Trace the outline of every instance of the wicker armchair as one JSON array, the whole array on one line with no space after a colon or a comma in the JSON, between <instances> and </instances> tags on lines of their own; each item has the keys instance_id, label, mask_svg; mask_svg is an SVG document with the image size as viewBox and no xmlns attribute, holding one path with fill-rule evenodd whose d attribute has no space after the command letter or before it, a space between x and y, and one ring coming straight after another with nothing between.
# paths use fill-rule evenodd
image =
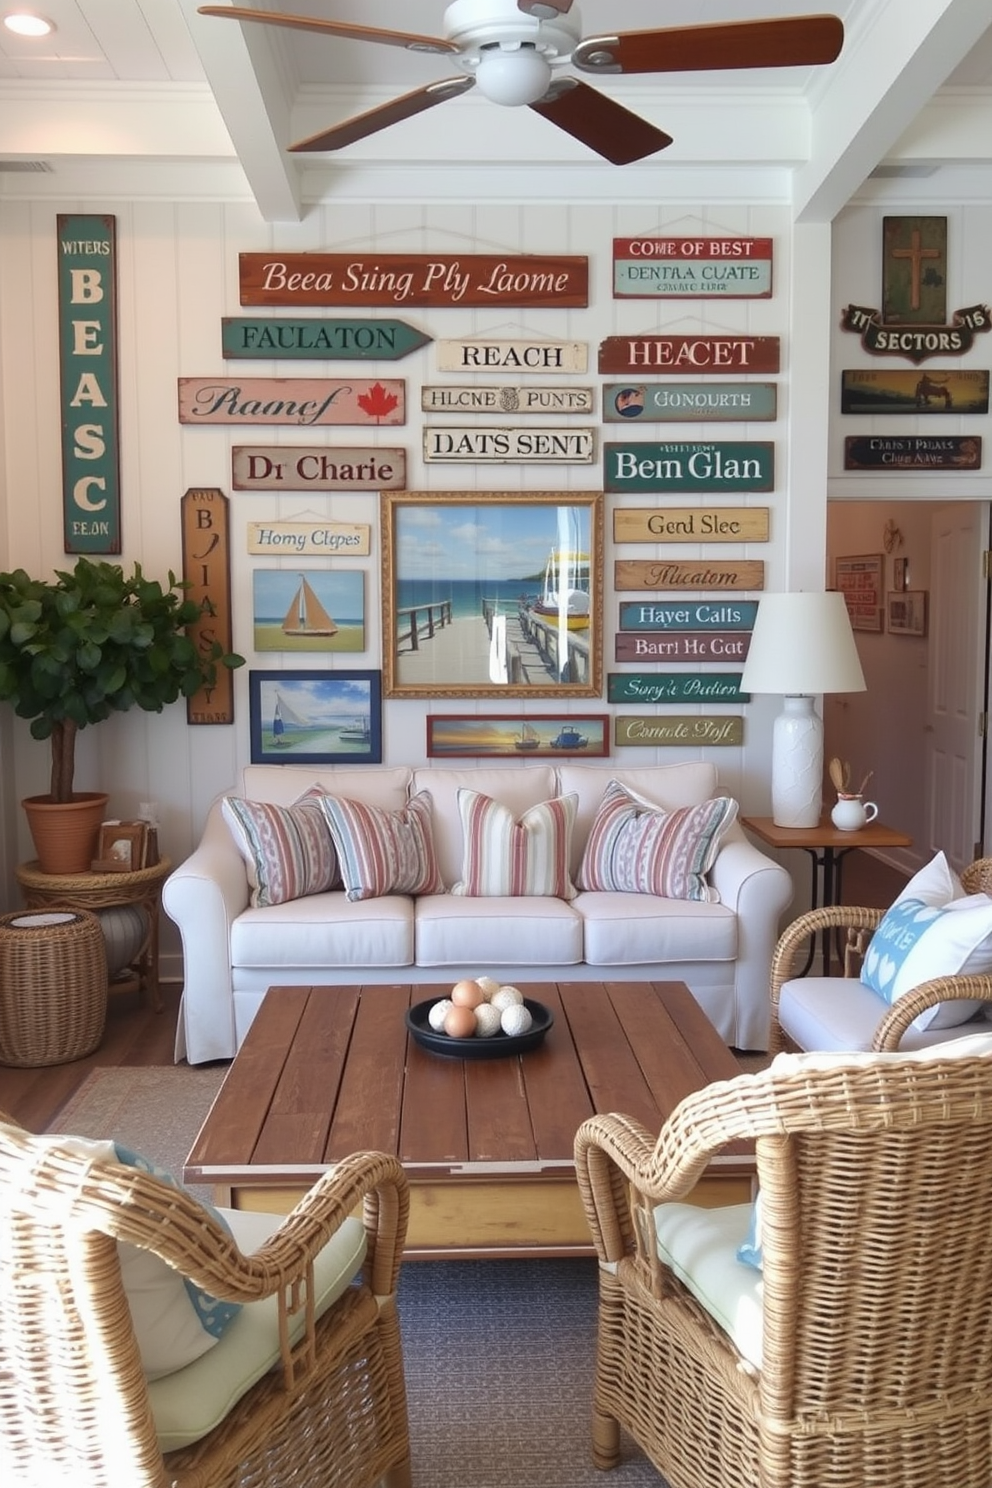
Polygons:
<instances>
[{"instance_id":1,"label":"wicker armchair","mask_svg":"<svg viewBox=\"0 0 992 1488\"><path fill-rule=\"evenodd\" d=\"M815 1043L816 1048L884 1051L922 1047L975 1032L972 1024L912 1033L903 1041L914 1020L929 1007L953 1000L992 1002L992 975L945 976L922 983L879 1016L881 1005L871 990L842 984L842 978L803 978L799 989L796 969L818 937L831 936L843 959L843 979L857 979L867 944L886 912L882 909L839 905L810 911L794 920L780 936L771 964L769 1050L773 1054L789 1048L812 1048L815 1044L797 1031L808 1019L790 1017L789 997L798 990L808 1010L815 1003L822 1036ZM967 893L992 893L992 856L975 860L960 876Z\"/></svg>"},{"instance_id":2,"label":"wicker armchair","mask_svg":"<svg viewBox=\"0 0 992 1488\"><path fill-rule=\"evenodd\" d=\"M674 1488L987 1488L992 1481L992 1249L992 1059L885 1055L809 1070L813 1056L784 1056L772 1070L709 1086L681 1102L656 1139L630 1120L615 1115L590 1118L579 1130L576 1145L578 1180L600 1261L598 1350L593 1407L593 1457L600 1469L617 1465L623 1427ZM713 1154L735 1138L755 1138L762 1197L763 1298L757 1302L763 1345L759 1368L751 1365L657 1255L653 1206L686 1198ZM706 1224L720 1211L701 1210Z\"/></svg>"},{"instance_id":3,"label":"wicker armchair","mask_svg":"<svg viewBox=\"0 0 992 1488\"><path fill-rule=\"evenodd\" d=\"M9 1123L0 1127L0 1482L13 1488L258 1488L289 1484L339 1488L408 1487L411 1481L405 1392L395 1294L408 1214L406 1179L396 1159L380 1153L356 1153L318 1181L259 1251L246 1256L193 1198L138 1169L77 1156ZM247 1303L277 1295L282 1362L254 1384L210 1433L186 1448L162 1454L142 1366L121 1281L117 1239L149 1249L218 1298ZM367 1249L363 1278L347 1288L315 1323L312 1297L313 1259L355 1209L364 1214ZM287 1330L301 1309L305 1325L298 1343L291 1343Z\"/></svg>"}]
</instances>

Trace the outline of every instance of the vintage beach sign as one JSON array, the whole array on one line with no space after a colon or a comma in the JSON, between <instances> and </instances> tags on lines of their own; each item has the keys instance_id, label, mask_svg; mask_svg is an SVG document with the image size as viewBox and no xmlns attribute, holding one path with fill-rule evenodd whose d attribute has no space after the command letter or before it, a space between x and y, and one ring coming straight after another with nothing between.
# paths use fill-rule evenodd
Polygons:
<instances>
[{"instance_id":1,"label":"vintage beach sign","mask_svg":"<svg viewBox=\"0 0 992 1488\"><path fill-rule=\"evenodd\" d=\"M403 489L406 483L406 454L402 448L381 448L254 446L234 446L232 453L232 479L234 489L244 491L290 491L313 490L321 491Z\"/></svg>"},{"instance_id":2,"label":"vintage beach sign","mask_svg":"<svg viewBox=\"0 0 992 1488\"><path fill-rule=\"evenodd\" d=\"M583 308L588 305L588 260L585 256L397 254L344 255L309 252L288 254L247 252L239 254L240 298L241 305L310 305L514 307Z\"/></svg>"},{"instance_id":3,"label":"vintage beach sign","mask_svg":"<svg viewBox=\"0 0 992 1488\"><path fill-rule=\"evenodd\" d=\"M850 369L842 371L841 412L847 414L906 414L917 415L940 414L986 414L989 410L989 370L967 370L913 371L902 369Z\"/></svg>"},{"instance_id":4,"label":"vintage beach sign","mask_svg":"<svg viewBox=\"0 0 992 1488\"><path fill-rule=\"evenodd\" d=\"M669 508L661 509L619 508L614 511L613 524L614 542L640 542L763 542L769 539L770 508L764 507L704 507L697 508Z\"/></svg>"},{"instance_id":5,"label":"vintage beach sign","mask_svg":"<svg viewBox=\"0 0 992 1488\"><path fill-rule=\"evenodd\" d=\"M554 341L543 339L519 340L489 340L481 338L470 338L463 340L441 339L436 344L436 363L438 371L455 372L500 370L515 373L586 373L588 366L588 343L575 341Z\"/></svg>"},{"instance_id":6,"label":"vintage beach sign","mask_svg":"<svg viewBox=\"0 0 992 1488\"><path fill-rule=\"evenodd\" d=\"M258 319L223 317L222 322L222 355L226 358L268 358L324 360L399 360L430 342L430 336L399 320L338 320L313 318L291 319Z\"/></svg>"},{"instance_id":7,"label":"vintage beach sign","mask_svg":"<svg viewBox=\"0 0 992 1488\"><path fill-rule=\"evenodd\" d=\"M421 389L421 411L460 414L543 415L556 414L589 414L594 412L595 396L593 387L535 386L424 385Z\"/></svg>"},{"instance_id":8,"label":"vintage beach sign","mask_svg":"<svg viewBox=\"0 0 992 1488\"><path fill-rule=\"evenodd\" d=\"M200 607L200 617L187 631L197 648L208 652L217 641L226 653L233 651L230 561L229 503L226 496L217 488L189 489L181 499L183 578L188 585L185 598L194 600ZM217 666L215 684L209 688L202 688L187 699L187 721L189 725L229 724L234 721L234 673L227 667Z\"/></svg>"},{"instance_id":9,"label":"vintage beach sign","mask_svg":"<svg viewBox=\"0 0 992 1488\"><path fill-rule=\"evenodd\" d=\"M58 294L64 547L66 553L120 554L121 550L120 450L116 283L116 221L113 216L57 214Z\"/></svg>"},{"instance_id":10,"label":"vintage beach sign","mask_svg":"<svg viewBox=\"0 0 992 1488\"><path fill-rule=\"evenodd\" d=\"M632 601L622 602L619 607L621 631L684 630L688 631L725 630L749 630L753 628L757 611L757 601L702 601L666 600L656 602Z\"/></svg>"},{"instance_id":11,"label":"vintage beach sign","mask_svg":"<svg viewBox=\"0 0 992 1488\"><path fill-rule=\"evenodd\" d=\"M904 437L882 436L848 436L844 442L844 469L852 470L901 471L938 469L942 471L974 470L981 467L982 439L975 436L912 436Z\"/></svg>"},{"instance_id":12,"label":"vintage beach sign","mask_svg":"<svg viewBox=\"0 0 992 1488\"><path fill-rule=\"evenodd\" d=\"M768 238L649 238L617 238L613 240L614 298L770 298L772 291L772 240Z\"/></svg>"},{"instance_id":13,"label":"vintage beach sign","mask_svg":"<svg viewBox=\"0 0 992 1488\"><path fill-rule=\"evenodd\" d=\"M615 635L615 660L619 663L645 663L651 661L678 662L723 662L740 663L745 660L750 646L751 631L739 632L726 630L712 633L703 631L678 633L666 632L643 633L621 632Z\"/></svg>"},{"instance_id":14,"label":"vintage beach sign","mask_svg":"<svg viewBox=\"0 0 992 1488\"><path fill-rule=\"evenodd\" d=\"M765 564L759 560L724 561L714 560L614 560L614 587L616 591L701 589L710 590L759 590L764 588Z\"/></svg>"},{"instance_id":15,"label":"vintage beach sign","mask_svg":"<svg viewBox=\"0 0 992 1488\"><path fill-rule=\"evenodd\" d=\"M686 374L771 373L780 371L780 339L772 336L704 336L647 334L640 336L614 336L606 338L599 346L598 370L605 374L641 374L668 371Z\"/></svg>"},{"instance_id":16,"label":"vintage beach sign","mask_svg":"<svg viewBox=\"0 0 992 1488\"><path fill-rule=\"evenodd\" d=\"M277 521L249 521L247 529L247 552L254 555L277 556L338 556L361 557L368 556L371 550L371 524L348 524L332 522Z\"/></svg>"},{"instance_id":17,"label":"vintage beach sign","mask_svg":"<svg viewBox=\"0 0 992 1488\"><path fill-rule=\"evenodd\" d=\"M735 746L743 743L743 719L739 716L631 716L617 715L614 721L614 742L617 747L711 746Z\"/></svg>"},{"instance_id":18,"label":"vintage beach sign","mask_svg":"<svg viewBox=\"0 0 992 1488\"><path fill-rule=\"evenodd\" d=\"M635 442L623 444L606 442L603 450L605 490L609 492L768 492L774 488L774 446L773 442L715 443L674 442L670 443Z\"/></svg>"},{"instance_id":19,"label":"vintage beach sign","mask_svg":"<svg viewBox=\"0 0 992 1488\"><path fill-rule=\"evenodd\" d=\"M324 379L245 379L226 381L215 378L179 378L178 385L180 423L236 426L254 424L311 426L340 425L399 425L406 421L404 380Z\"/></svg>"},{"instance_id":20,"label":"vintage beach sign","mask_svg":"<svg viewBox=\"0 0 992 1488\"><path fill-rule=\"evenodd\" d=\"M603 390L603 419L609 423L636 421L648 422L733 421L773 421L777 415L777 388L775 383L723 383L704 385L689 383L639 383L605 383Z\"/></svg>"},{"instance_id":21,"label":"vintage beach sign","mask_svg":"<svg viewBox=\"0 0 992 1488\"><path fill-rule=\"evenodd\" d=\"M423 432L424 460L428 463L450 462L469 463L515 463L528 464L569 463L590 464L595 458L594 431L590 428L477 428L456 426L428 427Z\"/></svg>"},{"instance_id":22,"label":"vintage beach sign","mask_svg":"<svg viewBox=\"0 0 992 1488\"><path fill-rule=\"evenodd\" d=\"M721 672L690 674L650 672L608 673L608 702L612 704L625 703L651 705L674 702L747 703L751 695L740 691L740 672Z\"/></svg>"}]
</instances>

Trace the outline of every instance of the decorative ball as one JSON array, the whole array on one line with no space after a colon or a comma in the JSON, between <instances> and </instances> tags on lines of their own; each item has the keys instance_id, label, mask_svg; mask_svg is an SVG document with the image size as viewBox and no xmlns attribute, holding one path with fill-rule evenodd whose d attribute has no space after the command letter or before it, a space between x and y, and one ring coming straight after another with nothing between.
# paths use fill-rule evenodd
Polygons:
<instances>
[{"instance_id":1,"label":"decorative ball","mask_svg":"<svg viewBox=\"0 0 992 1488\"><path fill-rule=\"evenodd\" d=\"M508 1007L515 1005L522 1005L524 1000L523 995L518 988L508 985L502 985L492 996L490 1000L492 1005L501 1011Z\"/></svg>"},{"instance_id":2,"label":"decorative ball","mask_svg":"<svg viewBox=\"0 0 992 1488\"><path fill-rule=\"evenodd\" d=\"M476 978L477 983L482 989L485 1000L489 1002L496 991L498 991L500 984L493 978L487 975L483 975Z\"/></svg>"},{"instance_id":3,"label":"decorative ball","mask_svg":"<svg viewBox=\"0 0 992 1488\"><path fill-rule=\"evenodd\" d=\"M452 988L451 999L455 1005L474 1008L485 1001L483 992L477 981L470 979L464 979L457 982Z\"/></svg>"},{"instance_id":4,"label":"decorative ball","mask_svg":"<svg viewBox=\"0 0 992 1488\"><path fill-rule=\"evenodd\" d=\"M504 1033L511 1037L515 1037L528 1032L532 1025L532 1017L530 1012L525 1006L515 1003L503 1008L501 1015L501 1026Z\"/></svg>"},{"instance_id":5,"label":"decorative ball","mask_svg":"<svg viewBox=\"0 0 992 1488\"><path fill-rule=\"evenodd\" d=\"M488 1003L484 1003L475 1009L476 1027L476 1036L486 1038L491 1037L501 1032L501 1012Z\"/></svg>"},{"instance_id":6,"label":"decorative ball","mask_svg":"<svg viewBox=\"0 0 992 1488\"><path fill-rule=\"evenodd\" d=\"M441 999L433 1004L428 1012L428 1021L432 1029L437 1032L443 1031L444 1022L447 1014L454 1005L450 999Z\"/></svg>"},{"instance_id":7,"label":"decorative ball","mask_svg":"<svg viewBox=\"0 0 992 1488\"><path fill-rule=\"evenodd\" d=\"M147 937L149 926L147 913L140 905L120 905L96 911L101 924L106 946L108 977L112 979L117 976L133 963L138 956Z\"/></svg>"},{"instance_id":8,"label":"decorative ball","mask_svg":"<svg viewBox=\"0 0 992 1488\"><path fill-rule=\"evenodd\" d=\"M445 1033L454 1038L469 1038L474 1036L476 1031L476 1017L474 1009L465 1006L453 1005L449 1010L445 1018L443 1028Z\"/></svg>"}]
</instances>

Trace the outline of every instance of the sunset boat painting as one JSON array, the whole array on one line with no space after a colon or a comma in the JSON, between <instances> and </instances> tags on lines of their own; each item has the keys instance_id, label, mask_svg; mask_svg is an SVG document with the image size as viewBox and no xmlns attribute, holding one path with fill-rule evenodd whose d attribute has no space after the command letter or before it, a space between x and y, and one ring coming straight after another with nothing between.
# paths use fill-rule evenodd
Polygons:
<instances>
[{"instance_id":1,"label":"sunset boat painting","mask_svg":"<svg viewBox=\"0 0 992 1488\"><path fill-rule=\"evenodd\" d=\"M537 750L540 746L540 737L533 725L524 722L521 727L519 737L514 741L515 747L518 751L530 751Z\"/></svg>"}]
</instances>

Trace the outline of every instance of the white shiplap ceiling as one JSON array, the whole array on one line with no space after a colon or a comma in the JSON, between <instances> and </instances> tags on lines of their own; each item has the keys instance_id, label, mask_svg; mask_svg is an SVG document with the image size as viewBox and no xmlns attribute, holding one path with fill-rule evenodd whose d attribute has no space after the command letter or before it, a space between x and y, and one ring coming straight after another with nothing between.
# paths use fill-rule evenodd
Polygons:
<instances>
[{"instance_id":1,"label":"white shiplap ceiling","mask_svg":"<svg viewBox=\"0 0 992 1488\"><path fill-rule=\"evenodd\" d=\"M250 192L267 221L300 219L313 201L338 199L493 200L781 200L805 217L831 218L882 162L910 176L914 192L951 191L966 171L971 195L992 177L992 0L834 0L580 0L583 35L831 11L844 19L848 39L839 61L827 68L679 74L595 82L675 138L668 151L632 166L612 167L528 109L503 109L471 93L332 155L287 156L287 144L422 84L457 74L446 58L409 54L396 48L200 17L196 0L31 0L57 27L49 38L31 42L0 31L0 193L70 194L131 189L222 197ZM354 23L441 36L444 0L269 0L266 9L317 15ZM9 174L10 168L43 162L50 175ZM13 0L0 0L0 15L17 8ZM922 184L935 171L940 184Z\"/></svg>"}]
</instances>

